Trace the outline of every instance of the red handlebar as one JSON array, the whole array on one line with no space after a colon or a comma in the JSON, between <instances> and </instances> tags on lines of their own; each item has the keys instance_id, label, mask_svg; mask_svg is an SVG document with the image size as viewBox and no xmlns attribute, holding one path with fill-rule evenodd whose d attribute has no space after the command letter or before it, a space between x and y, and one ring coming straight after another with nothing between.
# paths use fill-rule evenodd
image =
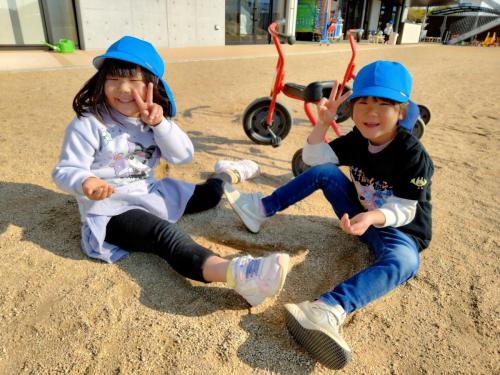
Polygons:
<instances>
[{"instance_id":1,"label":"red handlebar","mask_svg":"<svg viewBox=\"0 0 500 375\"><path fill-rule=\"evenodd\" d=\"M350 44L351 50L352 51L351 58L345 72L341 87L340 88L339 92L337 93L337 97L339 97L343 92L345 86L348 81L355 78L355 74L353 73L354 71L355 65L354 61L356 56L356 45L353 34L355 32L357 32L356 29L351 29L347 31L347 36Z\"/></svg>"}]
</instances>

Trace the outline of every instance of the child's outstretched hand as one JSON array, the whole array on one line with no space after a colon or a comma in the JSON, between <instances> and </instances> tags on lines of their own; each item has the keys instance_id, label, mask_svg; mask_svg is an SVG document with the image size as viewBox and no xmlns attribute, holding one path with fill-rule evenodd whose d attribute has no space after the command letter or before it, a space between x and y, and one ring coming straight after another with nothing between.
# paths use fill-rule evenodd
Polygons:
<instances>
[{"instance_id":1,"label":"child's outstretched hand","mask_svg":"<svg viewBox=\"0 0 500 375\"><path fill-rule=\"evenodd\" d=\"M147 87L146 96L145 102L137 91L138 90L133 89L132 93L135 100L139 108L142 121L147 124L154 127L158 125L162 121L163 117L163 108L158 104L153 102L153 83L149 82Z\"/></svg>"},{"instance_id":2,"label":"child's outstretched hand","mask_svg":"<svg viewBox=\"0 0 500 375\"><path fill-rule=\"evenodd\" d=\"M341 104L352 94L351 89L342 95L337 99L336 98L340 85L338 81L333 81L335 82L330 95L328 99L322 98L317 104L318 115L318 119L324 126L329 126L334 119L335 119L336 113Z\"/></svg>"},{"instance_id":3,"label":"child's outstretched hand","mask_svg":"<svg viewBox=\"0 0 500 375\"><path fill-rule=\"evenodd\" d=\"M371 225L383 225L385 222L385 216L381 211L377 210L372 210L374 211L363 212L356 215L350 219L348 214L346 213L343 215L340 221L340 226L343 231L349 234L359 236L363 235L369 227Z\"/></svg>"},{"instance_id":4,"label":"child's outstretched hand","mask_svg":"<svg viewBox=\"0 0 500 375\"><path fill-rule=\"evenodd\" d=\"M102 200L109 197L115 192L115 188L107 183L103 180L99 178L95 177L89 177L83 182L82 187L84 195L88 198L92 200Z\"/></svg>"}]
</instances>

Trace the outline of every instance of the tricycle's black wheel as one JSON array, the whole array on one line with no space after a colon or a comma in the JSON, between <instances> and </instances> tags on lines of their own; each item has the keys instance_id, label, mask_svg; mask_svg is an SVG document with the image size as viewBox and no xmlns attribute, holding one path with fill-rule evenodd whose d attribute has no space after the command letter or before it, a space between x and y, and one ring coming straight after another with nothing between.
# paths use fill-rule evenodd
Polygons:
<instances>
[{"instance_id":1,"label":"tricycle's black wheel","mask_svg":"<svg viewBox=\"0 0 500 375\"><path fill-rule=\"evenodd\" d=\"M424 105L420 105L419 103L418 107L419 107L420 116L426 125L430 122L431 116L431 112L429 108Z\"/></svg>"},{"instance_id":2,"label":"tricycle's black wheel","mask_svg":"<svg viewBox=\"0 0 500 375\"><path fill-rule=\"evenodd\" d=\"M297 176L302 173L309 168L310 168L310 166L303 162L302 155L302 149L298 149L295 153L292 158L292 171L294 176Z\"/></svg>"},{"instance_id":3,"label":"tricycle's black wheel","mask_svg":"<svg viewBox=\"0 0 500 375\"><path fill-rule=\"evenodd\" d=\"M336 123L340 123L345 121L351 117L351 107L350 103L346 100L339 107L336 112L337 118ZM350 87L346 85L343 90L343 94L351 89Z\"/></svg>"},{"instance_id":4,"label":"tricycle's black wheel","mask_svg":"<svg viewBox=\"0 0 500 375\"><path fill-rule=\"evenodd\" d=\"M246 109L243 116L243 127L246 134L252 141L258 144L269 145L273 144L273 138L266 123L266 119L270 103L271 103L271 98L267 97L259 98L250 103ZM292 123L292 118L290 113L284 105L276 101L275 110L273 116L272 123L270 127L273 133L282 140L287 136L291 129Z\"/></svg>"},{"instance_id":5,"label":"tricycle's black wheel","mask_svg":"<svg viewBox=\"0 0 500 375\"><path fill-rule=\"evenodd\" d=\"M419 117L416 122L412 131L412 134L419 139L420 139L423 137L425 130L425 126L426 128L425 122Z\"/></svg>"}]
</instances>

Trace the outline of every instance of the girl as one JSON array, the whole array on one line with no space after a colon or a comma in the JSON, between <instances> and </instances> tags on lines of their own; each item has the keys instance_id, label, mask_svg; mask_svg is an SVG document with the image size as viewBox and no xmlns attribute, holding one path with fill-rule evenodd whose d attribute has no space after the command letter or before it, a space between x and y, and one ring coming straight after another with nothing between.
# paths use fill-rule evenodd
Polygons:
<instances>
[{"instance_id":1,"label":"girl","mask_svg":"<svg viewBox=\"0 0 500 375\"><path fill-rule=\"evenodd\" d=\"M237 257L230 261L219 257L196 243L174 224L183 214L203 211L216 206L221 199L224 181L233 183L253 177L258 173L258 165L251 161L221 161L216 164L216 173L203 184L195 185L169 178L156 181L152 173L161 158L173 164L189 163L193 156L193 146L187 135L171 119L176 111L173 96L166 82L161 78L164 72L164 63L154 47L148 42L130 36L126 36L112 44L105 54L95 58L93 64L98 70L75 96L73 106L77 115L67 129L59 162L53 172L53 179L61 189L74 195L78 202L82 224L82 249L88 256L112 263L126 256L128 251L145 251L157 254L168 262L177 272L191 279L204 282L225 282L253 305L259 304L266 298L276 295L283 286L287 271L289 258L287 254L273 254L265 258Z\"/></svg>"}]
</instances>

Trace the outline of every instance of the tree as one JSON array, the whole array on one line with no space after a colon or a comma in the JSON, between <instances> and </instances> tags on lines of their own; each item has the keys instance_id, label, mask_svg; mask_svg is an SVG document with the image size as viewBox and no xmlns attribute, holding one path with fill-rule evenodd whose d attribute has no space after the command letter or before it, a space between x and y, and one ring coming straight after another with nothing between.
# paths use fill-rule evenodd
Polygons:
<instances>
[{"instance_id":1,"label":"tree","mask_svg":"<svg viewBox=\"0 0 500 375\"><path fill-rule=\"evenodd\" d=\"M416 23L421 23L423 20L426 12L426 8L424 7L410 7L408 11L407 19Z\"/></svg>"}]
</instances>

